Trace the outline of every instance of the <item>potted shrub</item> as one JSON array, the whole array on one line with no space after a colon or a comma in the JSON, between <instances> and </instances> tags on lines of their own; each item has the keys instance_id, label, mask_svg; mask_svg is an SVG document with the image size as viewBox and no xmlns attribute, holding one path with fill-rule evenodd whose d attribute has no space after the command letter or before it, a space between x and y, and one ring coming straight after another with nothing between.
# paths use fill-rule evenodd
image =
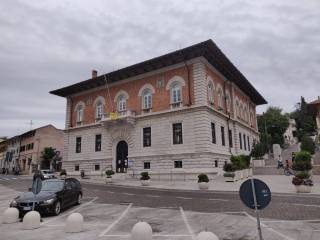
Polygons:
<instances>
[{"instance_id":1,"label":"potted shrub","mask_svg":"<svg viewBox=\"0 0 320 240\"><path fill-rule=\"evenodd\" d=\"M105 173L107 177L106 178L106 183L111 183L112 181L112 175L116 174L115 173L113 170L109 169L110 170L106 170Z\"/></svg>"},{"instance_id":2,"label":"potted shrub","mask_svg":"<svg viewBox=\"0 0 320 240\"><path fill-rule=\"evenodd\" d=\"M198 184L200 189L203 190L207 190L209 187L209 179L207 175L202 173L198 175Z\"/></svg>"},{"instance_id":3,"label":"potted shrub","mask_svg":"<svg viewBox=\"0 0 320 240\"><path fill-rule=\"evenodd\" d=\"M150 177L148 172L141 172L140 183L141 181L142 186L149 186L150 184Z\"/></svg>"},{"instance_id":4,"label":"potted shrub","mask_svg":"<svg viewBox=\"0 0 320 240\"><path fill-rule=\"evenodd\" d=\"M299 193L310 193L313 185L313 183L310 177L310 170L312 169L311 158L311 154L308 152L304 151L300 151L295 155L294 162L292 167L294 171L295 177L293 177L292 182L295 187L296 187L296 191Z\"/></svg>"},{"instance_id":5,"label":"potted shrub","mask_svg":"<svg viewBox=\"0 0 320 240\"><path fill-rule=\"evenodd\" d=\"M60 172L60 177L63 179L65 179L67 175L67 173L65 169L62 169Z\"/></svg>"},{"instance_id":6,"label":"potted shrub","mask_svg":"<svg viewBox=\"0 0 320 240\"><path fill-rule=\"evenodd\" d=\"M310 179L310 175L306 172L302 172L293 177L292 182L293 185L295 186L297 193L310 193L313 185L313 181Z\"/></svg>"},{"instance_id":7,"label":"potted shrub","mask_svg":"<svg viewBox=\"0 0 320 240\"><path fill-rule=\"evenodd\" d=\"M226 182L233 182L237 180L235 177L234 166L230 163L228 163L224 165L224 172L225 170L224 177Z\"/></svg>"}]
</instances>

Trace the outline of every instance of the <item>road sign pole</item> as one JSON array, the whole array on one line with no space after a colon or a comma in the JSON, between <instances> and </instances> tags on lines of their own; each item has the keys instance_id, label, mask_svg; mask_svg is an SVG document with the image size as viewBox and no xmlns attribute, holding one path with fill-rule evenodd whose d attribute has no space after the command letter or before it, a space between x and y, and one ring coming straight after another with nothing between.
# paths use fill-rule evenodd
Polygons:
<instances>
[{"instance_id":1,"label":"road sign pole","mask_svg":"<svg viewBox=\"0 0 320 240\"><path fill-rule=\"evenodd\" d=\"M253 196L255 210L257 221L257 226L259 237L260 240L263 240L261 228L260 221L259 210L258 210L256 194L255 189L254 180L255 179L251 178L251 184Z\"/></svg>"}]
</instances>

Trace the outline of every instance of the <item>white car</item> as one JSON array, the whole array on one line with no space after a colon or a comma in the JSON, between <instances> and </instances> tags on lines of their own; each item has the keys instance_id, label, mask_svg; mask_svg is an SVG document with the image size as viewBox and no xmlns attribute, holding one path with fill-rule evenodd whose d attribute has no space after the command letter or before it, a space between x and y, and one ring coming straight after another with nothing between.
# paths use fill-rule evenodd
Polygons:
<instances>
[{"instance_id":1,"label":"white car","mask_svg":"<svg viewBox=\"0 0 320 240\"><path fill-rule=\"evenodd\" d=\"M42 170L40 170L42 175L43 175L44 179L51 179L56 178L56 175L55 174L52 170L46 169Z\"/></svg>"}]
</instances>

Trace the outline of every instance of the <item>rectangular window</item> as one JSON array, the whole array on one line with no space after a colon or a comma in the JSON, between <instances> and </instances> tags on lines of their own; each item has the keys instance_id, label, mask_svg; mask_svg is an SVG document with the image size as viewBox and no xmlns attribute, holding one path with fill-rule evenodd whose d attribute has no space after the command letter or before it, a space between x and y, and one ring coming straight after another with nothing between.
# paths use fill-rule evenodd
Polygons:
<instances>
[{"instance_id":1,"label":"rectangular window","mask_svg":"<svg viewBox=\"0 0 320 240\"><path fill-rule=\"evenodd\" d=\"M95 171L99 171L100 169L100 165L99 164L95 164Z\"/></svg>"},{"instance_id":2,"label":"rectangular window","mask_svg":"<svg viewBox=\"0 0 320 240\"><path fill-rule=\"evenodd\" d=\"M75 171L79 171L79 165L75 165Z\"/></svg>"},{"instance_id":3,"label":"rectangular window","mask_svg":"<svg viewBox=\"0 0 320 240\"><path fill-rule=\"evenodd\" d=\"M151 109L152 105L152 96L151 94L147 94L143 96L144 100L144 104L143 106L145 106L142 108L147 109Z\"/></svg>"},{"instance_id":4,"label":"rectangular window","mask_svg":"<svg viewBox=\"0 0 320 240\"><path fill-rule=\"evenodd\" d=\"M182 161L174 161L174 168L182 168Z\"/></svg>"},{"instance_id":5,"label":"rectangular window","mask_svg":"<svg viewBox=\"0 0 320 240\"><path fill-rule=\"evenodd\" d=\"M212 139L212 143L216 144L216 134L215 127L215 123L212 123L211 121L211 125Z\"/></svg>"},{"instance_id":6,"label":"rectangular window","mask_svg":"<svg viewBox=\"0 0 320 240\"><path fill-rule=\"evenodd\" d=\"M174 123L173 126L173 144L182 144L183 142L182 125L182 123Z\"/></svg>"},{"instance_id":7,"label":"rectangular window","mask_svg":"<svg viewBox=\"0 0 320 240\"><path fill-rule=\"evenodd\" d=\"M34 147L34 143L31 143L31 149L35 148Z\"/></svg>"},{"instance_id":8,"label":"rectangular window","mask_svg":"<svg viewBox=\"0 0 320 240\"><path fill-rule=\"evenodd\" d=\"M215 160L214 163L214 165L217 169L218 165L218 160Z\"/></svg>"},{"instance_id":9,"label":"rectangular window","mask_svg":"<svg viewBox=\"0 0 320 240\"><path fill-rule=\"evenodd\" d=\"M243 140L244 150L247 150L246 141L246 136L247 135L243 134Z\"/></svg>"},{"instance_id":10,"label":"rectangular window","mask_svg":"<svg viewBox=\"0 0 320 240\"><path fill-rule=\"evenodd\" d=\"M222 146L225 146L225 135L224 128L225 127L221 126L221 136Z\"/></svg>"},{"instance_id":11,"label":"rectangular window","mask_svg":"<svg viewBox=\"0 0 320 240\"><path fill-rule=\"evenodd\" d=\"M95 136L95 151L97 152L101 151L101 141L102 137L101 134L99 134Z\"/></svg>"},{"instance_id":12,"label":"rectangular window","mask_svg":"<svg viewBox=\"0 0 320 240\"><path fill-rule=\"evenodd\" d=\"M242 149L242 136L240 132L239 134L239 139L240 149Z\"/></svg>"},{"instance_id":13,"label":"rectangular window","mask_svg":"<svg viewBox=\"0 0 320 240\"><path fill-rule=\"evenodd\" d=\"M230 128L228 132L229 140L229 145L232 149L233 145L233 140L232 135L232 131Z\"/></svg>"},{"instance_id":14,"label":"rectangular window","mask_svg":"<svg viewBox=\"0 0 320 240\"><path fill-rule=\"evenodd\" d=\"M76 140L76 153L80 153L81 151L81 137L77 137Z\"/></svg>"},{"instance_id":15,"label":"rectangular window","mask_svg":"<svg viewBox=\"0 0 320 240\"><path fill-rule=\"evenodd\" d=\"M143 147L150 147L151 145L151 127L145 127L147 128L143 128Z\"/></svg>"},{"instance_id":16,"label":"rectangular window","mask_svg":"<svg viewBox=\"0 0 320 240\"><path fill-rule=\"evenodd\" d=\"M247 136L248 148L249 151L251 151L250 146L250 140L249 136Z\"/></svg>"},{"instance_id":17,"label":"rectangular window","mask_svg":"<svg viewBox=\"0 0 320 240\"><path fill-rule=\"evenodd\" d=\"M144 162L144 169L150 169L150 162Z\"/></svg>"}]
</instances>

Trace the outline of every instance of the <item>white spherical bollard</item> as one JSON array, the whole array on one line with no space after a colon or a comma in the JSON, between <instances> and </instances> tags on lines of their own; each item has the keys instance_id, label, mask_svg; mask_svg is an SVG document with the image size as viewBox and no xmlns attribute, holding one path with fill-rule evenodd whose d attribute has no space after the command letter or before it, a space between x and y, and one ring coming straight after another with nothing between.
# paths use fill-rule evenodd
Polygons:
<instances>
[{"instance_id":1,"label":"white spherical bollard","mask_svg":"<svg viewBox=\"0 0 320 240\"><path fill-rule=\"evenodd\" d=\"M2 221L3 223L8 224L18 222L19 218L19 212L17 208L11 207L9 208L8 208L4 211Z\"/></svg>"},{"instance_id":2,"label":"white spherical bollard","mask_svg":"<svg viewBox=\"0 0 320 240\"><path fill-rule=\"evenodd\" d=\"M131 233L131 240L152 240L152 229L150 225L148 223L144 222L137 222L133 227Z\"/></svg>"},{"instance_id":3,"label":"white spherical bollard","mask_svg":"<svg viewBox=\"0 0 320 240\"><path fill-rule=\"evenodd\" d=\"M196 240L219 240L219 239L216 235L211 232L202 231L204 232L200 232L197 236Z\"/></svg>"},{"instance_id":4,"label":"white spherical bollard","mask_svg":"<svg viewBox=\"0 0 320 240\"><path fill-rule=\"evenodd\" d=\"M39 228L40 226L40 221L41 217L39 213L40 212L34 211L30 211L24 216L23 221L23 229L29 230Z\"/></svg>"},{"instance_id":5,"label":"white spherical bollard","mask_svg":"<svg viewBox=\"0 0 320 240\"><path fill-rule=\"evenodd\" d=\"M71 213L73 214L69 215L66 221L67 221L65 227L65 232L70 233L77 233L83 231L83 224L84 220L82 215L79 213Z\"/></svg>"}]
</instances>

